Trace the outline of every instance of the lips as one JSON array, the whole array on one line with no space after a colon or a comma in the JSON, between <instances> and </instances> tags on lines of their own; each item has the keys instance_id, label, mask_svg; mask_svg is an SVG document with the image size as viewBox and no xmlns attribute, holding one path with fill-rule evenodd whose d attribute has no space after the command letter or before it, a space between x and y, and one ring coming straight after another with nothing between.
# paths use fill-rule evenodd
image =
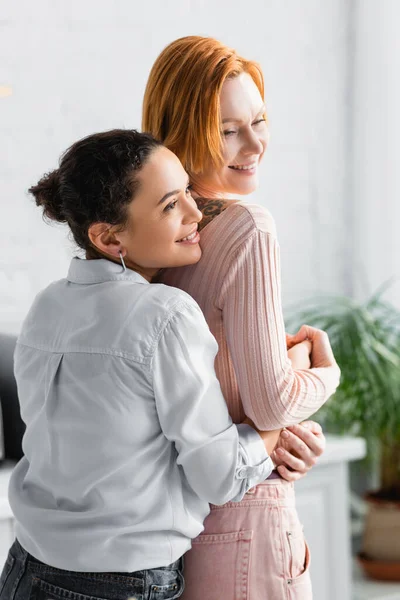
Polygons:
<instances>
[{"instance_id":1,"label":"lips","mask_svg":"<svg viewBox=\"0 0 400 600\"><path fill-rule=\"evenodd\" d=\"M231 169L239 171L244 171L251 170L257 167L258 162L253 162L246 165L232 165L228 167L231 168Z\"/></svg>"},{"instance_id":2,"label":"lips","mask_svg":"<svg viewBox=\"0 0 400 600\"><path fill-rule=\"evenodd\" d=\"M180 239L181 240L177 240L177 243L188 241L190 241L194 239L196 237L197 233L197 226L189 235L185 237Z\"/></svg>"}]
</instances>

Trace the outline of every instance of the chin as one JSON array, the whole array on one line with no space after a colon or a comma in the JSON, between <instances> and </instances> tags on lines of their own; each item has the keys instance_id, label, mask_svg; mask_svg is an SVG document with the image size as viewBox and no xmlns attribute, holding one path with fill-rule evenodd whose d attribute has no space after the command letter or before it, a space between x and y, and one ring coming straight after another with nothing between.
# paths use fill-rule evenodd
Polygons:
<instances>
[{"instance_id":1,"label":"chin","mask_svg":"<svg viewBox=\"0 0 400 600\"><path fill-rule=\"evenodd\" d=\"M196 264L200 259L202 255L202 251L199 245L197 250L196 248L196 252L193 253L193 257L190 263L186 263L189 264Z\"/></svg>"},{"instance_id":2,"label":"chin","mask_svg":"<svg viewBox=\"0 0 400 600\"><path fill-rule=\"evenodd\" d=\"M202 254L202 250L198 244L198 248L193 248L191 253L186 256L179 259L177 259L176 264L170 266L176 267L180 267L187 266L195 264L200 260Z\"/></svg>"},{"instance_id":3,"label":"chin","mask_svg":"<svg viewBox=\"0 0 400 600\"><path fill-rule=\"evenodd\" d=\"M225 191L233 195L238 195L245 196L250 194L254 192L258 189L259 184L259 180L257 176L253 176L253 177L245 179L245 177L243 181L232 181L228 182Z\"/></svg>"},{"instance_id":4,"label":"chin","mask_svg":"<svg viewBox=\"0 0 400 600\"><path fill-rule=\"evenodd\" d=\"M244 186L232 186L230 192L231 194L236 195L245 196L250 194L254 192L258 189L258 182L254 182L253 184L248 184Z\"/></svg>"}]
</instances>

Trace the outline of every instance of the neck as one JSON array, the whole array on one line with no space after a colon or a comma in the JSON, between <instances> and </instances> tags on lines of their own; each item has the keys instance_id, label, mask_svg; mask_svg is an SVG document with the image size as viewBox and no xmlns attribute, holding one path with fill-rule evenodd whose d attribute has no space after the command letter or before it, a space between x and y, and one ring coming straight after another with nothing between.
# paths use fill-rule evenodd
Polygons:
<instances>
[{"instance_id":1,"label":"neck","mask_svg":"<svg viewBox=\"0 0 400 600\"><path fill-rule=\"evenodd\" d=\"M222 191L215 191L205 184L193 177L191 182L192 186L192 195L194 199L201 198L206 198L212 200L232 200L237 199L235 195L230 193L226 193Z\"/></svg>"},{"instance_id":2,"label":"neck","mask_svg":"<svg viewBox=\"0 0 400 600\"><path fill-rule=\"evenodd\" d=\"M159 269L153 269L148 271L135 264L125 257L124 260L126 268L136 272L148 281L151 282L155 276L159 271ZM123 266L120 260L110 255L101 252L100 250L88 249L86 252L86 260L92 260L105 259L116 264Z\"/></svg>"}]
</instances>

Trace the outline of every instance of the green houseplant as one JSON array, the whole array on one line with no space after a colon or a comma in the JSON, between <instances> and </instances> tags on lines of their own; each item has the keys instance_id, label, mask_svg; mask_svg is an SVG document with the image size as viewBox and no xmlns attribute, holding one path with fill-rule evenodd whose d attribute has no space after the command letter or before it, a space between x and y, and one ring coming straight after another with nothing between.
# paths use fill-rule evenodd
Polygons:
<instances>
[{"instance_id":1,"label":"green houseplant","mask_svg":"<svg viewBox=\"0 0 400 600\"><path fill-rule=\"evenodd\" d=\"M316 415L327 431L334 433L350 433L366 438L369 458L379 458L380 488L367 494L368 511L363 542L364 555L362 560L371 564L363 566L376 577L396 579L400 578L400 545L397 540L400 530L400 311L383 299L383 288L365 302L359 303L347 297L328 297L309 301L295 311L287 323L289 330L294 330L302 323L313 325L328 332L334 353L341 370L341 383L335 395ZM375 572L372 564L376 562L386 565L384 571Z\"/></svg>"}]
</instances>

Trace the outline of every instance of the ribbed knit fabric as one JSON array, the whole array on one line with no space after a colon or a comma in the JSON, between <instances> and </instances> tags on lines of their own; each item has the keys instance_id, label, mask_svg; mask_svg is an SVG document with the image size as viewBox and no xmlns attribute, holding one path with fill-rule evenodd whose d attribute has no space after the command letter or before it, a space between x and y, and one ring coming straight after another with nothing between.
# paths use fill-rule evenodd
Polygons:
<instances>
[{"instance_id":1,"label":"ribbed knit fabric","mask_svg":"<svg viewBox=\"0 0 400 600\"><path fill-rule=\"evenodd\" d=\"M197 301L219 346L215 364L216 372L233 421L239 424L246 415L252 419L258 428L268 430L290 425L310 417L334 392L339 382L338 368L319 368L304 370L294 370L287 355L285 331L282 309L279 248L274 220L266 208L251 204L233 203L201 230L202 259L195 265L166 270L162 278L163 282L186 291Z\"/></svg>"}]
</instances>

